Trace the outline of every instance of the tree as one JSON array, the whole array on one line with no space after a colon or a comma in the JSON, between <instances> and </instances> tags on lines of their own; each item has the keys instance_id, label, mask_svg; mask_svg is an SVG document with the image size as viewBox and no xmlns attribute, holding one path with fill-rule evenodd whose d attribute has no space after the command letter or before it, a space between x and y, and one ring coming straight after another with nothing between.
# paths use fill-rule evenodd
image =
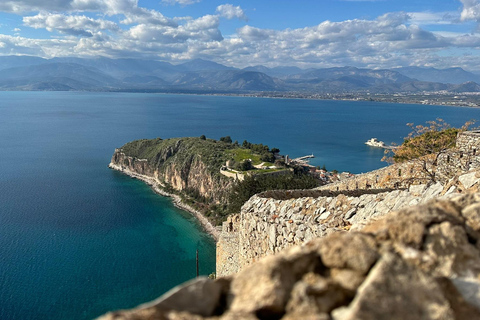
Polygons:
<instances>
[{"instance_id":1,"label":"tree","mask_svg":"<svg viewBox=\"0 0 480 320\"><path fill-rule=\"evenodd\" d=\"M232 144L231 143L233 142L230 136L224 136L226 137L221 137L220 140L221 141L228 143Z\"/></svg>"},{"instance_id":2,"label":"tree","mask_svg":"<svg viewBox=\"0 0 480 320\"><path fill-rule=\"evenodd\" d=\"M252 164L250 160L245 160L243 161L239 164L238 169L242 171L247 171L252 169L253 168Z\"/></svg>"},{"instance_id":3,"label":"tree","mask_svg":"<svg viewBox=\"0 0 480 320\"><path fill-rule=\"evenodd\" d=\"M200 138L202 140L206 140L206 136L205 135L201 135Z\"/></svg>"},{"instance_id":4,"label":"tree","mask_svg":"<svg viewBox=\"0 0 480 320\"><path fill-rule=\"evenodd\" d=\"M475 121L468 121L460 128L453 128L443 120L438 118L434 121L427 121L425 125L415 125L411 123L406 124L412 129L401 145L385 151L385 155L381 160L393 163L401 163L407 161L413 161L413 163L418 165L429 180L436 182L436 170L440 156L455 147L456 142L456 138L459 132L467 130Z\"/></svg>"}]
</instances>

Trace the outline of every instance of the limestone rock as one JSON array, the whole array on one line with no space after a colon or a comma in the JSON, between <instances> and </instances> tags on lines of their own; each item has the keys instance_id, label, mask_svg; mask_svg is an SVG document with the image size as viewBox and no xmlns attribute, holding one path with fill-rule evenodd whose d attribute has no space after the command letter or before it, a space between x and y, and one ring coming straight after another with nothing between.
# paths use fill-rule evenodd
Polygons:
<instances>
[{"instance_id":1,"label":"limestone rock","mask_svg":"<svg viewBox=\"0 0 480 320\"><path fill-rule=\"evenodd\" d=\"M466 189L468 189L470 188L480 180L477 176L476 178L476 173L475 171L459 176L459 178L458 179Z\"/></svg>"},{"instance_id":2,"label":"limestone rock","mask_svg":"<svg viewBox=\"0 0 480 320\"><path fill-rule=\"evenodd\" d=\"M371 319L382 320L399 320L408 319L412 320L435 319L453 319L453 312L450 308L448 301L443 295L440 287L433 278L409 265L393 254L389 253L383 256L371 271L365 281L358 290L356 297L348 309L334 315L334 320L355 320Z\"/></svg>"},{"instance_id":3,"label":"limestone rock","mask_svg":"<svg viewBox=\"0 0 480 320\"><path fill-rule=\"evenodd\" d=\"M319 251L323 264L330 268L341 268L354 270L364 274L367 273L370 268L378 258L378 254L376 250L376 244L374 239L368 235L352 233L337 233L331 235L331 236L323 239L319 247Z\"/></svg>"},{"instance_id":4,"label":"limestone rock","mask_svg":"<svg viewBox=\"0 0 480 320\"><path fill-rule=\"evenodd\" d=\"M229 281L224 280L215 282L205 277L201 277L174 288L156 300L140 306L134 311L117 312L111 313L99 318L99 320L124 320L147 319L170 319L165 315L170 311L180 311L189 314L183 319L201 319L201 316L211 316L219 305L220 297L222 293Z\"/></svg>"}]
</instances>

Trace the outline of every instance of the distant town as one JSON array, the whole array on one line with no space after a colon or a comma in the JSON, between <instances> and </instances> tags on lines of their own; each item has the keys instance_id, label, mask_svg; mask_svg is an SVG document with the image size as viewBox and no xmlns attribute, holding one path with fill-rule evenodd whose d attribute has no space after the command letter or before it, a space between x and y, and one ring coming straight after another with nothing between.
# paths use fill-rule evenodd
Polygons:
<instances>
[{"instance_id":1,"label":"distant town","mask_svg":"<svg viewBox=\"0 0 480 320\"><path fill-rule=\"evenodd\" d=\"M480 92L456 93L441 91L437 92L405 93L381 94L377 93L320 93L292 92L262 92L235 94L227 94L229 95L251 97L303 99L336 100L369 101L392 103L419 104L430 105L440 105L466 107L480 107Z\"/></svg>"}]
</instances>

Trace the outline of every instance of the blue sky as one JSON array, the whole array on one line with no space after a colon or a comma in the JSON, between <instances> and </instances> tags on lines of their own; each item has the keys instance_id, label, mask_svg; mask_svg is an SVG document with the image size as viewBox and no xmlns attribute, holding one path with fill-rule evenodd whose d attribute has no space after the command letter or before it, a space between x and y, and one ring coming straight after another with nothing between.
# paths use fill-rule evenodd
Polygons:
<instances>
[{"instance_id":1,"label":"blue sky","mask_svg":"<svg viewBox=\"0 0 480 320\"><path fill-rule=\"evenodd\" d=\"M355 0L237 0L48 0L2 0L0 4L0 55L31 55L46 58L73 56L77 57L146 58L179 63L192 59L201 58L236 67L244 67L253 65L315 67L350 66L374 68L388 68L412 65L416 66L445 68L458 66L473 71L480 71L480 0L371 0L367 1Z\"/></svg>"}]
</instances>

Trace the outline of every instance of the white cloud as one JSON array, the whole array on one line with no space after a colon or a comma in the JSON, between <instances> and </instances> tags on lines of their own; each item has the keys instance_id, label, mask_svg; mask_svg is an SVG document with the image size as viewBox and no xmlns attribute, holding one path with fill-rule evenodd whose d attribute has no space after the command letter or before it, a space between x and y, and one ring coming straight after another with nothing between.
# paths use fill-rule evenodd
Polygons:
<instances>
[{"instance_id":1,"label":"white cloud","mask_svg":"<svg viewBox=\"0 0 480 320\"><path fill-rule=\"evenodd\" d=\"M161 2L167 5L173 5L178 4L182 6L190 5L196 3L200 2L202 0L162 0Z\"/></svg>"},{"instance_id":2,"label":"white cloud","mask_svg":"<svg viewBox=\"0 0 480 320\"><path fill-rule=\"evenodd\" d=\"M425 25L446 25L454 23L459 20L460 17L458 13L454 12L409 12L408 14L410 17L410 23L415 24L420 26Z\"/></svg>"},{"instance_id":3,"label":"white cloud","mask_svg":"<svg viewBox=\"0 0 480 320\"><path fill-rule=\"evenodd\" d=\"M234 6L231 4L223 4L225 5L221 5L216 8L216 12L222 17L229 19L233 19L236 18L242 20L247 20L247 17L243 10L240 6Z\"/></svg>"},{"instance_id":4,"label":"white cloud","mask_svg":"<svg viewBox=\"0 0 480 320\"><path fill-rule=\"evenodd\" d=\"M66 56L83 56L136 57L155 58L175 62L187 59L202 58L239 67L261 64L270 66L285 65L296 65L302 67L325 67L350 65L360 67L385 68L402 65L447 66L455 65L480 69L480 59L447 53L454 51L474 52L480 49L480 36L437 31L433 32L427 31L423 25L440 25L459 22L458 15L447 12L401 12L385 14L375 19L357 19L342 21L324 21L316 25L293 29L276 30L259 28L252 25L246 25L238 29L234 34L224 37L220 31L222 19L248 19L241 7L225 4L218 6L214 12L195 19L188 17L167 17L158 11L138 6L137 0L5 0L0 3L0 10L15 12L36 11L33 15L24 18L24 26L56 32L51 39L33 39L0 35L0 54L27 54L45 57ZM462 19L478 20L480 16L477 11L479 0L463 0ZM175 2L180 4L198 0L181 0ZM94 13L103 13L101 17L92 18Z\"/></svg>"},{"instance_id":5,"label":"white cloud","mask_svg":"<svg viewBox=\"0 0 480 320\"><path fill-rule=\"evenodd\" d=\"M99 19L94 19L81 15L69 15L59 14L41 13L35 16L29 16L23 18L24 25L37 29L44 28L51 32L56 31L66 34L80 36L93 36L94 33L107 30L116 32L120 30L117 24L111 21Z\"/></svg>"},{"instance_id":6,"label":"white cloud","mask_svg":"<svg viewBox=\"0 0 480 320\"><path fill-rule=\"evenodd\" d=\"M474 20L479 21L480 19L480 1L478 0L460 0L460 1L463 5L463 9L461 13L461 18L463 21L470 20Z\"/></svg>"}]
</instances>

